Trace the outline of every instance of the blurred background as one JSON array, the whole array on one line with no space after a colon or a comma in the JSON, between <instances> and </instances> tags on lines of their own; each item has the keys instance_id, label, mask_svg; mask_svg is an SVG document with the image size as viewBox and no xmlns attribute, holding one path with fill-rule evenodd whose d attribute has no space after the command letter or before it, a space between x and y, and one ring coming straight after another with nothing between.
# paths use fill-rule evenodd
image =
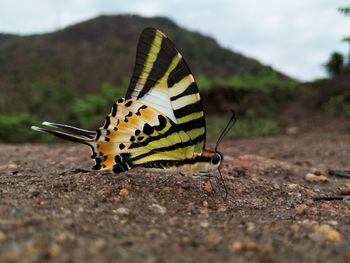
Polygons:
<instances>
[{"instance_id":1,"label":"blurred background","mask_svg":"<svg viewBox=\"0 0 350 263\"><path fill-rule=\"evenodd\" d=\"M238 0L198 1L175 0L171 1L151 0L146 1L96 0L47 1L42 0L12 1L0 0L0 142L18 143L27 142L46 142L55 139L32 131L29 127L45 120L66 123L88 129L96 129L102 124L114 101L125 95L134 65L137 41L140 33L146 27L157 27L171 38L187 61L198 83L207 117L209 139L216 139L233 108L237 113L239 121L228 137L243 138L284 134L295 134L312 131L339 132L350 132L350 6L348 1L339 0L279 1Z\"/></svg>"}]
</instances>

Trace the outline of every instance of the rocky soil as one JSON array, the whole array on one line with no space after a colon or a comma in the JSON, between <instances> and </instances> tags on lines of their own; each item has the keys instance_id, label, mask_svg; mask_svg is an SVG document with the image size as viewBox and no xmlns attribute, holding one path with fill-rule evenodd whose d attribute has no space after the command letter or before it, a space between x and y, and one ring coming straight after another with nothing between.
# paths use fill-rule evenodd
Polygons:
<instances>
[{"instance_id":1,"label":"rocky soil","mask_svg":"<svg viewBox=\"0 0 350 263\"><path fill-rule=\"evenodd\" d=\"M103 174L91 170L90 149L69 144L39 145L0 145L0 262L200 262L350 262L350 133L323 132L247 140L227 141L220 146L226 158L222 170L229 195L225 201L223 188L212 179L212 184L203 177L201 190L198 178L175 177L167 181L164 176L131 171L123 175Z\"/></svg>"}]
</instances>

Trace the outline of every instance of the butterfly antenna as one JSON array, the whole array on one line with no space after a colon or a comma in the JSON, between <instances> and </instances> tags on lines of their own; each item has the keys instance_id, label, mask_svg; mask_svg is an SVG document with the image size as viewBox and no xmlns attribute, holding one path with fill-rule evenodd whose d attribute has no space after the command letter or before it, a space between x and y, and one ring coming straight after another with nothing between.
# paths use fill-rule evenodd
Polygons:
<instances>
[{"instance_id":1,"label":"butterfly antenna","mask_svg":"<svg viewBox=\"0 0 350 263\"><path fill-rule=\"evenodd\" d=\"M232 111L232 115L227 124L220 135L217 141L215 148L215 152L218 152L218 148L222 140L232 128L235 124L237 120L235 111L233 109ZM225 201L227 200L228 192L224 179L221 172L220 167L218 167L219 176L218 178L225 191L225 195L224 199Z\"/></svg>"},{"instance_id":2,"label":"butterfly antenna","mask_svg":"<svg viewBox=\"0 0 350 263\"><path fill-rule=\"evenodd\" d=\"M218 147L220 144L222 140L227 134L231 129L233 127L237 120L236 115L236 113L233 109L232 111L232 115L226 126L223 130L217 141L215 148L215 152L217 152Z\"/></svg>"}]
</instances>

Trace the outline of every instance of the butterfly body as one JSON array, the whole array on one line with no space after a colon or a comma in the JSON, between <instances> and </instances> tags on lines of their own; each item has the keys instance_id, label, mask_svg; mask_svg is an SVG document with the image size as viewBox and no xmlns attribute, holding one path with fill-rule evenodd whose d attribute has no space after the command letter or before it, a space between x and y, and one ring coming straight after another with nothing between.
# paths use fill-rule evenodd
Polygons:
<instances>
[{"instance_id":1,"label":"butterfly body","mask_svg":"<svg viewBox=\"0 0 350 263\"><path fill-rule=\"evenodd\" d=\"M214 163L213 164L213 160L218 160L213 157L216 157L217 153L210 151L206 151L204 154L191 159L185 159L180 161L176 160L177 161L171 160L160 160L156 162L147 164L141 169L144 171L150 172L163 173L168 175L172 174L173 175L180 174L184 176L193 176L201 174L206 175L213 171L219 167L221 160L221 155L219 158L220 162Z\"/></svg>"},{"instance_id":2,"label":"butterfly body","mask_svg":"<svg viewBox=\"0 0 350 263\"><path fill-rule=\"evenodd\" d=\"M103 125L95 131L85 130L66 125L47 122L42 123L56 130L32 126L34 130L50 133L58 137L90 146L96 163L94 169L103 171L124 172L134 168L171 174L180 173L186 175L206 174L219 167L223 156L217 152L205 150L205 138L206 132L204 114L199 92L193 77L185 61L172 42L159 30L147 28L142 33L138 44L136 62L133 75L125 98L119 99L113 106Z\"/></svg>"}]
</instances>

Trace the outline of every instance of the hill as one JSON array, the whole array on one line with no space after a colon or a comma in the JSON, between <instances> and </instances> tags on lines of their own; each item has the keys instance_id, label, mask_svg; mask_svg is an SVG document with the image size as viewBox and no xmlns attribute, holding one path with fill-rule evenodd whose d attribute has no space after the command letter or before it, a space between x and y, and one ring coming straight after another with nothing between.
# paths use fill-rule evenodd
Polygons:
<instances>
[{"instance_id":1,"label":"hill","mask_svg":"<svg viewBox=\"0 0 350 263\"><path fill-rule=\"evenodd\" d=\"M217 78L224 78L242 74L251 75L256 75L265 70L276 72L269 67L263 65L256 60L248 58L243 55L221 47L213 38L181 28L171 20L161 17L147 18L131 15L119 15L115 16L102 16L47 34L23 36L0 34L0 113L14 113L24 111L30 111L37 115L52 115L58 108L83 94L93 94L99 93L102 83L109 83L115 86L127 87L134 63L136 46L139 35L143 28L151 26L161 29L174 41L189 63L196 77ZM53 105L43 107L44 102Z\"/></svg>"},{"instance_id":2,"label":"hill","mask_svg":"<svg viewBox=\"0 0 350 263\"><path fill-rule=\"evenodd\" d=\"M0 33L0 43L4 42L10 39L12 39L16 37L16 35L10 34L6 34Z\"/></svg>"}]
</instances>

